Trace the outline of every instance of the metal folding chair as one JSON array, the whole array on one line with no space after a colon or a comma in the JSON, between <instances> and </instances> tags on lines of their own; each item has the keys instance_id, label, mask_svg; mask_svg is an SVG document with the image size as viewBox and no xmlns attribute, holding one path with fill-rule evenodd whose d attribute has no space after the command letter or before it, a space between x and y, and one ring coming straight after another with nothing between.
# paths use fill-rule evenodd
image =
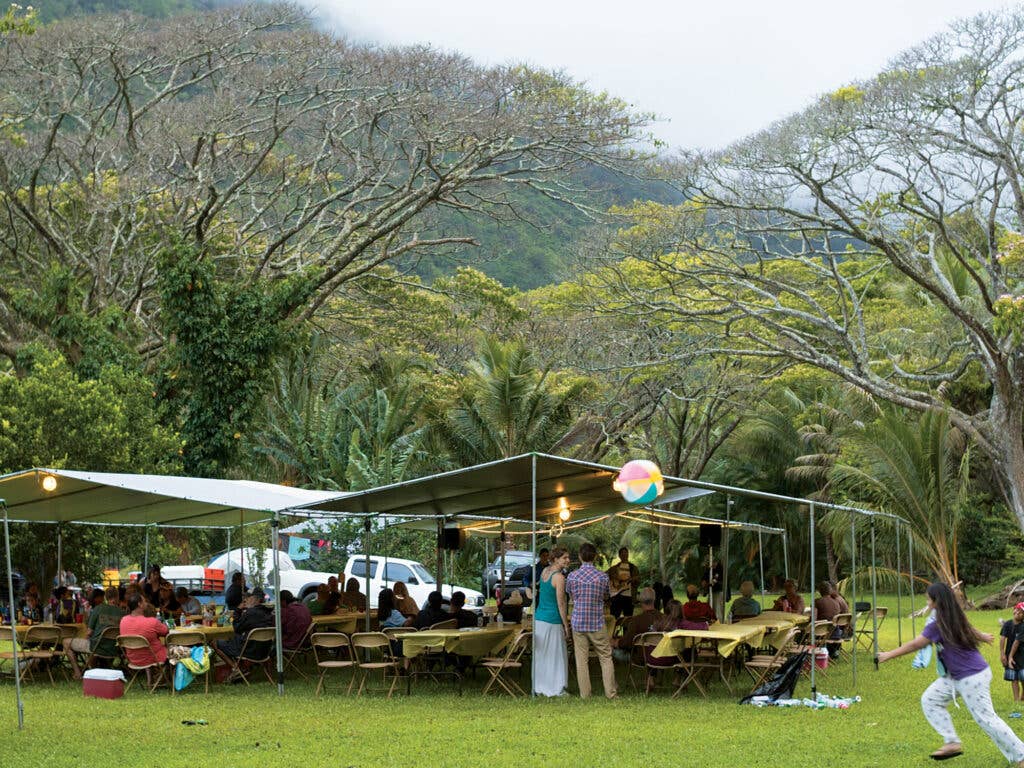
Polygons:
<instances>
[{"instance_id":1,"label":"metal folding chair","mask_svg":"<svg viewBox=\"0 0 1024 768\"><path fill-rule=\"evenodd\" d=\"M238 674L248 687L250 682L242 666L243 662L260 666L271 685L275 682L271 674L270 669L273 653L273 643L275 639L275 627L259 627L249 631L239 654L236 658L231 659L231 675ZM268 643L266 652L262 654L254 652L251 645L259 642Z\"/></svg>"},{"instance_id":2,"label":"metal folding chair","mask_svg":"<svg viewBox=\"0 0 1024 768\"><path fill-rule=\"evenodd\" d=\"M382 686L386 685L389 671L392 677L391 685L387 690L387 698L391 697L398 680L398 664L392 655L390 641L387 635L381 632L354 633L350 640L360 678L360 683L356 695L361 696L366 687L366 678L373 672L382 671ZM365 658L360 660L360 651L364 652Z\"/></svg>"},{"instance_id":3,"label":"metal folding chair","mask_svg":"<svg viewBox=\"0 0 1024 768\"><path fill-rule=\"evenodd\" d=\"M315 632L317 625L311 622L307 628L298 646L292 649L283 648L284 669L286 674L289 670L293 670L303 679L308 679L307 675L303 672L299 665L300 660L305 660L311 651L311 637Z\"/></svg>"},{"instance_id":4,"label":"metal folding chair","mask_svg":"<svg viewBox=\"0 0 1024 768\"><path fill-rule=\"evenodd\" d=\"M185 647L192 648L206 645L206 639L204 634L198 631L184 630L180 630L174 632L168 639L168 644L179 645ZM205 692L209 694L209 689L210 677L213 671L213 664L212 651L208 651L210 664L209 669L203 674L205 685ZM171 689L172 696L176 693L172 680Z\"/></svg>"},{"instance_id":5,"label":"metal folding chair","mask_svg":"<svg viewBox=\"0 0 1024 768\"><path fill-rule=\"evenodd\" d=\"M331 670L339 670L352 669L353 673L349 684L346 693L350 695L356 678L355 673L356 662L348 636L343 633L334 633L316 632L311 635L310 644L319 673L315 695L319 697L325 686L325 676ZM343 651L347 657L346 659L338 658Z\"/></svg>"},{"instance_id":6,"label":"metal folding chair","mask_svg":"<svg viewBox=\"0 0 1024 768\"><path fill-rule=\"evenodd\" d=\"M481 666L489 671L491 676L483 690L483 694L487 694L496 682L507 694L514 698L527 695L517 682L511 679L505 672L518 671L522 668L521 658L530 645L532 637L532 632L528 630L521 630L519 634L509 646L503 658L484 661Z\"/></svg>"},{"instance_id":7,"label":"metal folding chair","mask_svg":"<svg viewBox=\"0 0 1024 768\"><path fill-rule=\"evenodd\" d=\"M144 650L152 656L152 651L149 641L145 637L137 635L118 635L117 644L124 654L123 663L126 669L131 670L132 674L125 688L125 694L129 691L140 672L145 672L150 693L153 693L162 682L166 682L166 663L154 660L146 664L136 664L130 661L127 654L127 650ZM157 671L154 680L153 670Z\"/></svg>"}]
</instances>

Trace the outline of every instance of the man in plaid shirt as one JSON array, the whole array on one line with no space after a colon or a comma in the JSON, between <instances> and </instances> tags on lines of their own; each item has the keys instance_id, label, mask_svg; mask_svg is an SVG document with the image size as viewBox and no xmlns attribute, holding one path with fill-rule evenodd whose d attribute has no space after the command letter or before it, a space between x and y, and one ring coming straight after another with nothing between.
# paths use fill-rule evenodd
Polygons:
<instances>
[{"instance_id":1,"label":"man in plaid shirt","mask_svg":"<svg viewBox=\"0 0 1024 768\"><path fill-rule=\"evenodd\" d=\"M596 548L591 543L585 543L580 547L579 556L582 563L581 567L569 574L566 580L566 590L572 602L571 622L578 681L581 698L588 698L591 694L589 671L589 653L591 646L596 651L601 667L605 695L609 698L617 698L617 688L610 644L604 618L604 604L610 598L609 581L606 573L595 568L593 564L596 554Z\"/></svg>"}]
</instances>

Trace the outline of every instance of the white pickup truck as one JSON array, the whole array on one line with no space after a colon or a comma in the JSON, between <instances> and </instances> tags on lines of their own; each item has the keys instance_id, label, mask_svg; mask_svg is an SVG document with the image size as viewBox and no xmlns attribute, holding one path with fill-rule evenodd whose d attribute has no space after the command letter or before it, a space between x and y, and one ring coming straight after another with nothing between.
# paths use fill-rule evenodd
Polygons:
<instances>
[{"instance_id":1,"label":"white pickup truck","mask_svg":"<svg viewBox=\"0 0 1024 768\"><path fill-rule=\"evenodd\" d=\"M262 557L262 567L263 583L268 592L273 592L273 550L268 548L261 550L245 548L243 557L243 549L236 549L213 558L206 567L224 570L225 586L230 586L232 575L237 572L244 572L248 584L252 582L252 576L260 570L257 566L257 557ZM310 594L315 594L318 585L337 575L333 573L310 571L297 568L286 552L279 552L278 556L280 585L281 589L290 591L296 598L303 599Z\"/></svg>"},{"instance_id":2,"label":"white pickup truck","mask_svg":"<svg viewBox=\"0 0 1024 768\"><path fill-rule=\"evenodd\" d=\"M425 566L418 562L406 559L369 555L370 579L370 608L376 608L379 591L385 587L393 588L395 583L399 581L406 583L410 597L421 607L425 604L429 593L437 589L436 578ZM466 596L465 609L479 613L485 604L485 598L480 592L468 588L445 584L441 590L444 600L449 600L453 591L462 591ZM351 555L347 561L344 572L345 582L350 578L356 578L359 582L361 591L365 591L366 567L366 557L362 555Z\"/></svg>"}]
</instances>

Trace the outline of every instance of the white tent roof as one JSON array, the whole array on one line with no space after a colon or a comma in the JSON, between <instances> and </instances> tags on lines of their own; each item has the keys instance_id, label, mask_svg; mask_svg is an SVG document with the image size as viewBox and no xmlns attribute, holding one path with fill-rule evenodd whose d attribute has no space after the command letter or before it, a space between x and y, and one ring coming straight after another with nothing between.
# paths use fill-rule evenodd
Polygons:
<instances>
[{"instance_id":1,"label":"white tent roof","mask_svg":"<svg viewBox=\"0 0 1024 768\"><path fill-rule=\"evenodd\" d=\"M298 506L324 502L344 497L347 493L309 490L253 481L45 469L35 468L0 477L0 498L5 500L12 521L56 523L60 522L122 525L207 526L228 526L269 520L273 514ZM42 480L47 474L56 478L56 488L51 492L44 490Z\"/></svg>"}]
</instances>

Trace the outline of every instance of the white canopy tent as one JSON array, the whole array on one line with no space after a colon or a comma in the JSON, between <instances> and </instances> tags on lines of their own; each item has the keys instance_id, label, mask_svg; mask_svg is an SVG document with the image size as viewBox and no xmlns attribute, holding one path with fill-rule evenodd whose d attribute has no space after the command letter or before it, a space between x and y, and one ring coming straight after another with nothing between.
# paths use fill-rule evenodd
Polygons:
<instances>
[{"instance_id":1,"label":"white canopy tent","mask_svg":"<svg viewBox=\"0 0 1024 768\"><path fill-rule=\"evenodd\" d=\"M273 527L271 545L275 553L272 573L274 584L278 690L283 694L283 660L281 640L279 569L276 544L278 520L281 513L296 506L326 502L343 497L344 493L309 490L252 481L109 473L33 468L0 477L0 505L4 513L4 538L7 585L12 618L15 614L9 528L9 522L130 526L193 527L221 528L235 525L270 521ZM16 673L15 680L19 729L23 727L24 714L19 677ZM16 669L18 664L16 636L12 632Z\"/></svg>"}]
</instances>

